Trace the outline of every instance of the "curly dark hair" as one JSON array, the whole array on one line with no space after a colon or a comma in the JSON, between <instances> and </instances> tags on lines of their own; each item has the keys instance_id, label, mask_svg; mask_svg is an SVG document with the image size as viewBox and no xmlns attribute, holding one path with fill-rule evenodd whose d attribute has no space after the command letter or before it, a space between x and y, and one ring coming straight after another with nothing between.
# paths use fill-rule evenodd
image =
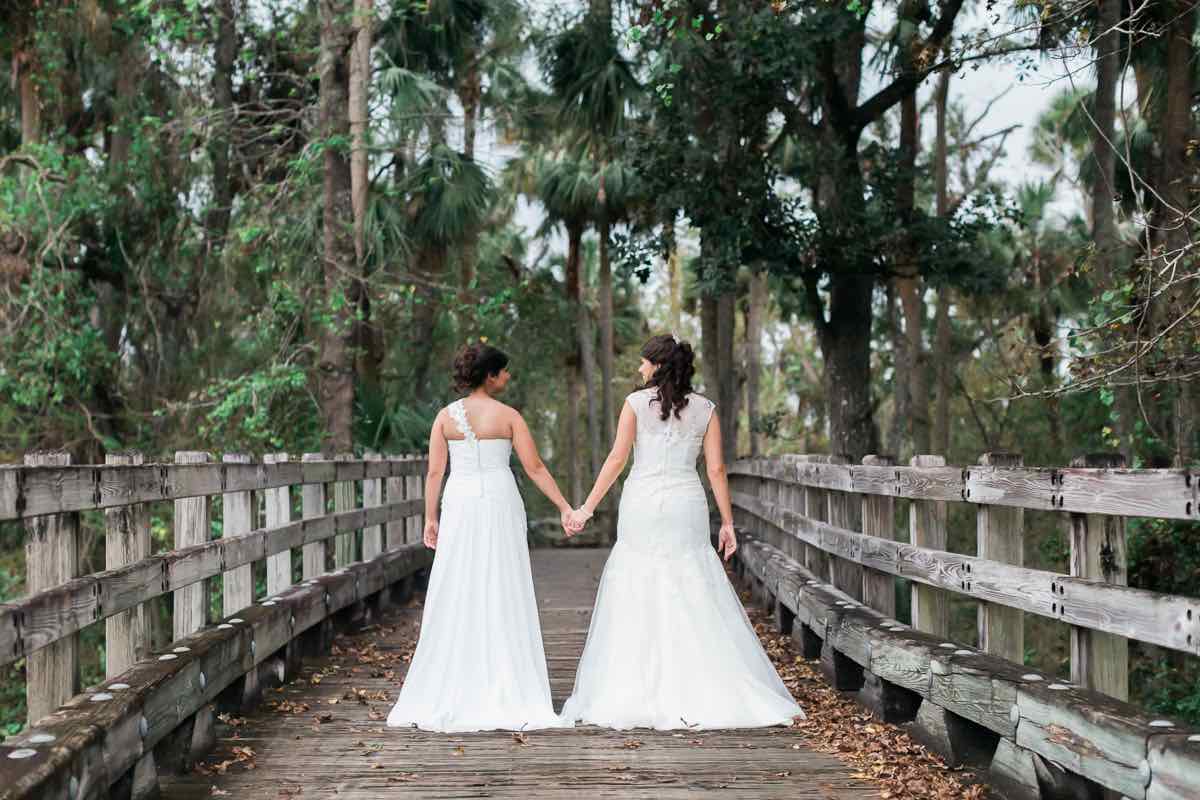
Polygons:
<instances>
[{"instance_id":1,"label":"curly dark hair","mask_svg":"<svg viewBox=\"0 0 1200 800\"><path fill-rule=\"evenodd\" d=\"M678 420L681 410L688 405L688 395L693 391L692 380L695 373L693 348L688 342L680 340L669 334L661 334L653 337L644 344L640 354L657 368L646 384L646 388L657 387L656 399L659 403L659 411L662 420L667 420L672 412Z\"/></svg>"},{"instance_id":2,"label":"curly dark hair","mask_svg":"<svg viewBox=\"0 0 1200 800\"><path fill-rule=\"evenodd\" d=\"M457 354L453 363L455 386L458 391L468 391L473 390L483 384L489 376L495 376L509 364L509 356L502 351L481 341L464 346Z\"/></svg>"}]
</instances>

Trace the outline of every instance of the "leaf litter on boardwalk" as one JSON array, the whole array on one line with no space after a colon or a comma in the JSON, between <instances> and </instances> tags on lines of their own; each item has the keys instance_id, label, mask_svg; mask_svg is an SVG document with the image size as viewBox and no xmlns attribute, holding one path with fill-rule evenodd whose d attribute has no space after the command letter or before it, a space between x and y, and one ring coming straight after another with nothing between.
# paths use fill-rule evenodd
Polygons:
<instances>
[{"instance_id":1,"label":"leaf litter on boardwalk","mask_svg":"<svg viewBox=\"0 0 1200 800\"><path fill-rule=\"evenodd\" d=\"M743 600L760 640L788 689L806 713L807 719L793 721L793 728L803 736L807 745L817 751L830 754L855 769L852 777L878 784L882 800L983 800L987 795L986 787L969 782L974 773L952 771L942 759L914 741L900 727L879 721L866 710L832 688L798 653L793 640L775 630L770 616L750 603L748 594L743 594ZM794 743L792 749L802 749Z\"/></svg>"}]
</instances>

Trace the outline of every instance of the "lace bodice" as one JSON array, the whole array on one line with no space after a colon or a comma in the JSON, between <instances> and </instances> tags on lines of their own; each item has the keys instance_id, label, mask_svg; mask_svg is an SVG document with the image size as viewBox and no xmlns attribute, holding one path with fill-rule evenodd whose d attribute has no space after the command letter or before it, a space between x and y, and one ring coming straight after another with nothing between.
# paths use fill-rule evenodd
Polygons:
<instances>
[{"instance_id":1,"label":"lace bodice","mask_svg":"<svg viewBox=\"0 0 1200 800\"><path fill-rule=\"evenodd\" d=\"M693 393L688 395L688 404L681 411L678 419L672 412L666 420L662 420L655 387L632 392L626 399L637 416L637 430L634 447L634 458L630 478L659 474L679 476L686 474L695 475L696 462L702 448L703 439L715 404L703 396Z\"/></svg>"}]
</instances>

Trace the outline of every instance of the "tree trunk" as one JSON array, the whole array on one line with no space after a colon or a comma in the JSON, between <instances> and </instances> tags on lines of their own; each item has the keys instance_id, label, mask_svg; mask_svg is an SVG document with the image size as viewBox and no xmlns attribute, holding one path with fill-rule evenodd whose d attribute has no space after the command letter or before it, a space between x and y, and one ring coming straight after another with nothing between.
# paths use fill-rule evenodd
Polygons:
<instances>
[{"instance_id":1,"label":"tree trunk","mask_svg":"<svg viewBox=\"0 0 1200 800\"><path fill-rule=\"evenodd\" d=\"M907 463L905 456L909 422L911 418L910 401L910 383L911 363L908 339L904 332L902 314L897 303L898 279L892 279L887 288L887 319L890 326L893 355L893 413L887 436L887 452L895 457L899 463Z\"/></svg>"},{"instance_id":2,"label":"tree trunk","mask_svg":"<svg viewBox=\"0 0 1200 800\"><path fill-rule=\"evenodd\" d=\"M675 216L673 212L669 220L664 223L664 235L667 245L666 261L668 274L669 310L669 322L672 332L679 336L682 316L682 285L683 281L681 257L675 230Z\"/></svg>"},{"instance_id":3,"label":"tree trunk","mask_svg":"<svg viewBox=\"0 0 1200 800\"><path fill-rule=\"evenodd\" d=\"M1113 277L1116 233L1113 199L1115 195L1115 153L1112 145L1115 135L1116 105L1116 93L1120 70L1120 33L1117 28L1121 18L1121 0L1098 0L1096 28L1097 35L1093 42L1096 53L1097 82L1094 109L1094 124L1089 130L1092 140L1097 175L1092 187L1092 203L1093 237L1096 249L1096 268L1106 281Z\"/></svg>"},{"instance_id":4,"label":"tree trunk","mask_svg":"<svg viewBox=\"0 0 1200 800\"><path fill-rule=\"evenodd\" d=\"M596 389L596 373L595 330L590 307L582 291L582 281L577 287L578 294L574 300L577 314L577 330L582 378L586 400L589 460L593 479L599 471L603 456L601 440L601 430L600 411Z\"/></svg>"},{"instance_id":5,"label":"tree trunk","mask_svg":"<svg viewBox=\"0 0 1200 800\"><path fill-rule=\"evenodd\" d=\"M448 255L445 247L437 243L416 253L414 271L419 279L415 287L411 337L414 366L412 379L414 396L418 401L427 401L430 397L429 377L431 369L435 335L441 308L439 291L435 286L444 279Z\"/></svg>"},{"instance_id":6,"label":"tree trunk","mask_svg":"<svg viewBox=\"0 0 1200 800\"><path fill-rule=\"evenodd\" d=\"M216 123L209 141L209 153L212 164L213 194L205 225L205 250L207 259L218 260L229 228L233 195L230 164L231 150L231 132L234 128L233 74L238 45L236 26L236 14L233 0L217 0L214 8L217 18L217 32L214 50L213 91L213 112ZM132 41L130 47L136 46Z\"/></svg>"},{"instance_id":7,"label":"tree trunk","mask_svg":"<svg viewBox=\"0 0 1200 800\"><path fill-rule=\"evenodd\" d=\"M109 144L108 159L110 171L124 167L127 163L132 142L131 130L136 126L136 106L140 84L144 71L144 52L141 41L134 37L129 37L120 51L114 89L115 101L112 122L113 130ZM214 157L213 162L214 196L218 185L218 164ZM216 95L216 76L214 73L214 106L218 101ZM233 92L230 87L230 101Z\"/></svg>"},{"instance_id":8,"label":"tree trunk","mask_svg":"<svg viewBox=\"0 0 1200 800\"><path fill-rule=\"evenodd\" d=\"M602 221L599 227L599 244L598 313L600 329L600 352L602 431L602 442L611 443L614 437L615 413L613 384L614 374L613 282L609 244L610 227L607 221Z\"/></svg>"},{"instance_id":9,"label":"tree trunk","mask_svg":"<svg viewBox=\"0 0 1200 800\"><path fill-rule=\"evenodd\" d=\"M718 408L722 430L722 448L726 463L732 462L737 457L738 427L738 372L734 358L736 326L736 294L733 287L726 287L717 298L717 330Z\"/></svg>"},{"instance_id":10,"label":"tree trunk","mask_svg":"<svg viewBox=\"0 0 1200 800\"><path fill-rule=\"evenodd\" d=\"M369 206L370 179L369 174L369 103L371 70L372 28L374 17L374 0L354 0L353 43L350 58L349 93L349 120L351 143L350 161L355 267L352 290L358 312L354 321L354 335L356 372L365 392L378 394L384 350L381 332L372 321L372 306L370 300L366 235Z\"/></svg>"},{"instance_id":11,"label":"tree trunk","mask_svg":"<svg viewBox=\"0 0 1200 800\"><path fill-rule=\"evenodd\" d=\"M950 384L952 341L949 308L952 301L951 290L947 285L939 289L935 317L934 360L936 391L936 410L933 415L930 453L948 457L950 438ZM952 72L947 69L939 73L935 92L936 124L934 163L935 202L937 215L944 218L950 211L948 190L947 113L949 86Z\"/></svg>"},{"instance_id":12,"label":"tree trunk","mask_svg":"<svg viewBox=\"0 0 1200 800\"><path fill-rule=\"evenodd\" d=\"M1192 207L1190 192L1193 175L1188 153L1192 136L1193 66L1194 58L1193 37L1196 26L1196 8L1192 0L1179 0L1173 7L1174 16L1168 30L1167 59L1166 112L1161 137L1163 166L1159 192L1167 208L1161 221L1164 228L1164 258L1169 261L1178 260L1189 245L1191 224L1188 218ZM1194 391L1186 381L1174 386L1171 432L1175 441L1170 443L1176 467L1189 466L1194 454L1193 442L1194 432L1191 416L1193 409L1192 395ZM1170 293L1171 297L1166 303L1167 325L1184 316L1195 297L1195 290L1186 291L1181 288Z\"/></svg>"},{"instance_id":13,"label":"tree trunk","mask_svg":"<svg viewBox=\"0 0 1200 800\"><path fill-rule=\"evenodd\" d=\"M324 154L323 232L325 307L331 317L321 328L318 369L319 395L323 420L324 445L332 453L351 451L354 395L350 282L355 262L350 168L344 155L337 147L325 147ZM320 116L322 135L327 139L349 137L348 113L350 32L346 24L351 14L346 0L320 0L321 35L320 76Z\"/></svg>"},{"instance_id":14,"label":"tree trunk","mask_svg":"<svg viewBox=\"0 0 1200 800\"><path fill-rule=\"evenodd\" d=\"M865 455L878 452L878 435L874 424L870 361L871 353L872 301L874 281L870 273L846 271L835 271L830 280L830 307L828 323L820 326L820 341L825 367L825 386L829 404L830 454L847 456L856 464Z\"/></svg>"},{"instance_id":15,"label":"tree trunk","mask_svg":"<svg viewBox=\"0 0 1200 800\"><path fill-rule=\"evenodd\" d=\"M762 356L762 342L764 318L767 310L768 299L767 273L763 271L751 273L749 300L746 325L747 355L746 400L748 421L750 430L750 456L758 456L761 450L760 387L763 367Z\"/></svg>"},{"instance_id":16,"label":"tree trunk","mask_svg":"<svg viewBox=\"0 0 1200 800\"><path fill-rule=\"evenodd\" d=\"M481 78L476 51L472 48L466 55L466 59L470 65L457 89L458 98L463 109L463 154L469 160L474 160L475 154L478 116L481 99ZM460 298L465 302L469 301L471 286L476 281L479 231L473 230L467 234L460 251Z\"/></svg>"},{"instance_id":17,"label":"tree trunk","mask_svg":"<svg viewBox=\"0 0 1200 800\"><path fill-rule=\"evenodd\" d=\"M349 121L351 141L351 172L354 244L357 268L355 273L360 276L364 275L365 251L365 229L368 205L369 178L368 167L368 106L371 65L371 26L373 18L373 0L354 0L354 41L350 59L349 88Z\"/></svg>"},{"instance_id":18,"label":"tree trunk","mask_svg":"<svg viewBox=\"0 0 1200 800\"><path fill-rule=\"evenodd\" d=\"M704 384L704 392L715 404L720 402L719 374L718 369L718 351L717 296L704 291L700 299L701 345L703 355L701 365Z\"/></svg>"},{"instance_id":19,"label":"tree trunk","mask_svg":"<svg viewBox=\"0 0 1200 800\"><path fill-rule=\"evenodd\" d=\"M580 339L576 338L574 351L568 356L567 373L567 429L568 475L567 482L571 490L570 502L574 505L583 502L582 463L578 432L581 359ZM578 321L581 289L581 246L583 227L579 223L568 224L568 251L566 265L566 294L568 303Z\"/></svg>"},{"instance_id":20,"label":"tree trunk","mask_svg":"<svg viewBox=\"0 0 1200 800\"><path fill-rule=\"evenodd\" d=\"M42 129L41 116L41 102L35 77L35 61L36 57L33 36L33 31L25 31L24 41L14 54L14 64L21 109L21 141L23 147L40 142Z\"/></svg>"}]
</instances>

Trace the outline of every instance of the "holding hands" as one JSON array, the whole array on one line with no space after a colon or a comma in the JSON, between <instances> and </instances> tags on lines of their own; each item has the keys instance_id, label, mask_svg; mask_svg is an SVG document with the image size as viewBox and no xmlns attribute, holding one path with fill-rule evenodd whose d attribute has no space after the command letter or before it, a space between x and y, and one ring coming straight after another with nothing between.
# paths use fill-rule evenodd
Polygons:
<instances>
[{"instance_id":1,"label":"holding hands","mask_svg":"<svg viewBox=\"0 0 1200 800\"><path fill-rule=\"evenodd\" d=\"M592 516L592 512L588 511L583 506L578 509L570 510L566 510L562 512L562 523L566 537L569 538L583 530L587 522Z\"/></svg>"}]
</instances>

